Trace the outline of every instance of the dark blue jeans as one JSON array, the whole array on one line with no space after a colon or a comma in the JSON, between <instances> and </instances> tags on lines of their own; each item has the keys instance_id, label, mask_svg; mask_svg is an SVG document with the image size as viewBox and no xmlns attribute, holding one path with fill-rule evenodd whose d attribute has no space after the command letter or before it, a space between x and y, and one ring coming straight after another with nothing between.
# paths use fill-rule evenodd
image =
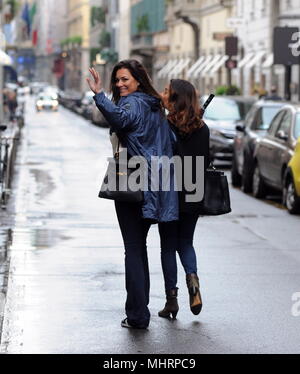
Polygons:
<instances>
[{"instance_id":1,"label":"dark blue jeans","mask_svg":"<svg viewBox=\"0 0 300 374\"><path fill-rule=\"evenodd\" d=\"M125 249L125 279L127 294L125 309L128 321L131 325L139 327L145 327L149 326L150 314L148 307L149 299L150 284L146 241L151 222L142 218L142 205L138 203L115 202L116 211Z\"/></svg>"},{"instance_id":2,"label":"dark blue jeans","mask_svg":"<svg viewBox=\"0 0 300 374\"><path fill-rule=\"evenodd\" d=\"M177 251L186 274L197 273L197 261L193 241L194 233L199 214L193 214L181 213L179 221L159 224L159 229L161 244L161 260L166 292L167 291L176 288L177 284L177 274L176 251Z\"/></svg>"}]
</instances>

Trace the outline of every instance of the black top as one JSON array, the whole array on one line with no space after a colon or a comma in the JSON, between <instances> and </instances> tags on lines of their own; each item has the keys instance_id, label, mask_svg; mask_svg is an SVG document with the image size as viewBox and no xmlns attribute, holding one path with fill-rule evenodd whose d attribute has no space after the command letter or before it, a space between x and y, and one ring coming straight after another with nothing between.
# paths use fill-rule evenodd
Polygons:
<instances>
[{"instance_id":1,"label":"black top","mask_svg":"<svg viewBox=\"0 0 300 374\"><path fill-rule=\"evenodd\" d=\"M178 130L175 126L171 124L171 128L176 135L177 141L175 153L176 155L180 156L182 164L182 182L183 190L179 194L179 206L180 212L185 213L196 213L200 210L201 206L200 202L186 202L186 196L190 194L194 195L196 191L192 192L186 191L184 183L184 173L188 173L189 179L193 178L192 179L192 183L196 183L196 156L204 156L204 171L208 168L210 162L209 153L209 140L210 134L208 126L206 124L201 128L196 130L188 135L181 135ZM192 167L187 170L184 166L184 156L192 156Z\"/></svg>"}]
</instances>

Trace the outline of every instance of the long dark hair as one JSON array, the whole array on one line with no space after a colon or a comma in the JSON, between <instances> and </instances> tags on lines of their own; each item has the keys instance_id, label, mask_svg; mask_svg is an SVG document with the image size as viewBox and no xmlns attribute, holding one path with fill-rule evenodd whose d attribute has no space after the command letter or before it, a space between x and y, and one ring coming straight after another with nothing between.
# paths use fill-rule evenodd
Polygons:
<instances>
[{"instance_id":1,"label":"long dark hair","mask_svg":"<svg viewBox=\"0 0 300 374\"><path fill-rule=\"evenodd\" d=\"M167 117L170 122L176 127L178 128L180 133L185 134L189 134L199 128L203 127L204 123L202 119L203 115L203 111L200 106L198 96L195 87L189 82L185 80L179 79L173 79L170 81L169 92L169 113Z\"/></svg>"},{"instance_id":2,"label":"long dark hair","mask_svg":"<svg viewBox=\"0 0 300 374\"><path fill-rule=\"evenodd\" d=\"M123 68L128 69L132 75L139 84L138 91L145 93L149 95L158 98L161 102L161 98L158 92L153 88L151 80L144 66L137 60L132 59L130 60L125 60L121 61L115 65L111 75L111 79L110 86L112 94L112 98L115 103L119 102L120 96L120 92L116 85L116 75L117 71Z\"/></svg>"}]
</instances>

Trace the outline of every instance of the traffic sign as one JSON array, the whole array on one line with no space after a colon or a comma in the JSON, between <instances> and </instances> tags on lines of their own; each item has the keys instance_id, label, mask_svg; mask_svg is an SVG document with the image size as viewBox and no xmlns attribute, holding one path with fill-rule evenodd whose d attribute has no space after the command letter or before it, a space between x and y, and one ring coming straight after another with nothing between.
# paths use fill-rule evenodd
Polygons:
<instances>
[{"instance_id":1,"label":"traffic sign","mask_svg":"<svg viewBox=\"0 0 300 374\"><path fill-rule=\"evenodd\" d=\"M273 48L274 52L274 64L279 64L289 66L296 64L299 64L299 57L298 53L299 45L298 41L299 31L298 27L275 27L274 30Z\"/></svg>"}]
</instances>

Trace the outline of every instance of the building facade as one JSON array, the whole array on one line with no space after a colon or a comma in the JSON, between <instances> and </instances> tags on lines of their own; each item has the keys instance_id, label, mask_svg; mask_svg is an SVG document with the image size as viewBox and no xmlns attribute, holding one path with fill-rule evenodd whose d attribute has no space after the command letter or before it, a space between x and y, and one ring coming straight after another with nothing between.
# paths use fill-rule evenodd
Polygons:
<instances>
[{"instance_id":1,"label":"building facade","mask_svg":"<svg viewBox=\"0 0 300 374\"><path fill-rule=\"evenodd\" d=\"M227 25L228 18L231 18L235 10L235 1L205 0L169 0L168 4L166 17L167 21L170 46L169 60L157 75L166 83L171 78L183 78L192 81L197 88L202 93L212 92L217 86L228 83L228 74L225 68L225 63L228 58L225 53L225 37L234 35L234 30Z\"/></svg>"},{"instance_id":2,"label":"building facade","mask_svg":"<svg viewBox=\"0 0 300 374\"><path fill-rule=\"evenodd\" d=\"M36 10L32 22L31 29L31 35L33 46L35 50L36 60L35 80L40 81L48 82L55 85L61 86L60 81L63 75L63 66L59 73L55 68L55 63L60 59L61 51L61 40L67 37L67 25L66 21L67 9L67 0L61 0L58 8L52 0L40 0L36 2Z\"/></svg>"},{"instance_id":3,"label":"building facade","mask_svg":"<svg viewBox=\"0 0 300 374\"><path fill-rule=\"evenodd\" d=\"M281 65L274 65L273 42L274 29L276 26L285 27L299 27L300 13L300 4L298 0L254 0L250 2L245 2L242 0L237 0L237 17L243 19L244 23L237 28L237 34L241 43L240 50L240 60L236 73L237 79L245 95L258 94L263 93L270 90L273 85L277 86L278 92L283 98L285 94L285 68ZM291 91L293 100L298 100L299 96L299 65L292 66L292 78Z\"/></svg>"},{"instance_id":4,"label":"building facade","mask_svg":"<svg viewBox=\"0 0 300 374\"><path fill-rule=\"evenodd\" d=\"M170 49L170 47L167 30L167 26L165 20L166 4L165 0L130 0L130 35L131 39L130 50L130 56L139 60L143 63L154 82L157 82L156 76L161 66L167 61Z\"/></svg>"},{"instance_id":5,"label":"building facade","mask_svg":"<svg viewBox=\"0 0 300 374\"><path fill-rule=\"evenodd\" d=\"M67 28L67 38L61 41L61 43L65 58L65 89L72 90L78 92L83 92L87 90L86 78L90 64L90 30L91 8L89 0L67 0L67 16L66 20Z\"/></svg>"}]
</instances>

